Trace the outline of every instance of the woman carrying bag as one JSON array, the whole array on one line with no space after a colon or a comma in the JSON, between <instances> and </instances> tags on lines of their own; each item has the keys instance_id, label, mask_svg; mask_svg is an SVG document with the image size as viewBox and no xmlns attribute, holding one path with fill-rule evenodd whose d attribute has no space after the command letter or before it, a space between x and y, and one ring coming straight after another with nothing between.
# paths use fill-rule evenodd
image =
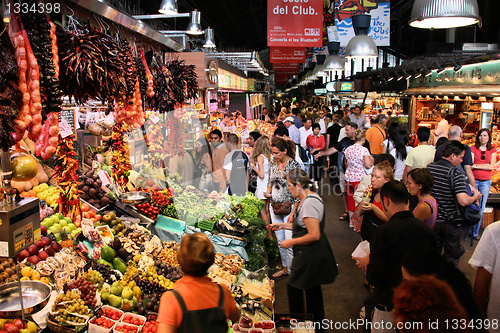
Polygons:
<instances>
[{"instance_id":1,"label":"woman carrying bag","mask_svg":"<svg viewBox=\"0 0 500 333\"><path fill-rule=\"evenodd\" d=\"M287 186L286 176L288 172L296 168L300 168L299 164L295 159L294 143L290 140L286 140L281 138L273 138L271 146L271 152L273 159L269 164L269 179L267 188L267 192L263 193L266 198L270 198L270 213L271 223L291 223L297 208L295 203L299 201L293 197ZM292 262L293 254L292 250L280 247L280 253L282 261L283 269L273 274L275 278L289 274ZM279 244L286 239L292 239L292 234L291 230L280 230L275 233Z\"/></svg>"},{"instance_id":2,"label":"woman carrying bag","mask_svg":"<svg viewBox=\"0 0 500 333\"><path fill-rule=\"evenodd\" d=\"M332 284L338 274L338 270L335 258L327 237L324 232L326 216L323 201L316 192L316 187L311 181L306 171L297 168L287 173L287 182L288 188L294 198L300 200L296 216L291 223L279 223L269 225L274 230L292 230L292 238L281 241L280 247L288 249L292 247L294 255L290 275L287 282L288 297L290 313L313 313L315 323L321 323L324 318L324 306L321 285ZM324 332L320 327L316 332Z\"/></svg>"}]
</instances>

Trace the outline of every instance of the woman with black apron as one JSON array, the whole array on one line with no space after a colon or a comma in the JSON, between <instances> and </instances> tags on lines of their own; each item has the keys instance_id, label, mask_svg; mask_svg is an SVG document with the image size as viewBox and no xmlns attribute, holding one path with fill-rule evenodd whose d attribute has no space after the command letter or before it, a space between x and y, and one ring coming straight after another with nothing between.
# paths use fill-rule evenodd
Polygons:
<instances>
[{"instance_id":1,"label":"woman with black apron","mask_svg":"<svg viewBox=\"0 0 500 333\"><path fill-rule=\"evenodd\" d=\"M301 200L293 223L278 223L268 226L274 230L284 229L293 230L293 237L282 241L280 246L284 248L293 248L294 255L290 274L287 283L289 305L291 313L313 313L317 332L322 332L321 323L324 318L324 309L321 285L333 283L338 273L337 267L334 255L324 231L325 223L325 213L323 201L315 191L315 187L307 173L301 169L293 169L287 175L288 188L294 197Z\"/></svg>"}]
</instances>

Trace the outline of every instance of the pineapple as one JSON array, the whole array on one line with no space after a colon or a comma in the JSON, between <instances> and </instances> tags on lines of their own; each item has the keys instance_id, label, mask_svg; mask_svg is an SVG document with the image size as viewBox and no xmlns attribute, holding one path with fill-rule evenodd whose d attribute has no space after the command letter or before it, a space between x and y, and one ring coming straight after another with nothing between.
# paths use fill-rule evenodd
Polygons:
<instances>
[{"instance_id":1,"label":"pineapple","mask_svg":"<svg viewBox=\"0 0 500 333\"><path fill-rule=\"evenodd\" d=\"M61 240L61 247L64 248L74 248L74 244L72 240L69 237L68 233L62 231L60 232Z\"/></svg>"}]
</instances>

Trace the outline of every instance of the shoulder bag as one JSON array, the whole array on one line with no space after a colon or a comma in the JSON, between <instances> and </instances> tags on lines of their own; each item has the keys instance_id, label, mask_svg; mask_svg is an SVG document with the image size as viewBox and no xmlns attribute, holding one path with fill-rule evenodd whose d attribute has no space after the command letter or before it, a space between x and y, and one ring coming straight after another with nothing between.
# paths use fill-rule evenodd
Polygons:
<instances>
[{"instance_id":1,"label":"shoulder bag","mask_svg":"<svg viewBox=\"0 0 500 333\"><path fill-rule=\"evenodd\" d=\"M452 192L454 197L455 207L455 211L448 215L448 222L452 224L468 226L472 226L478 223L481 219L481 209L477 203L475 202L467 206L461 206L458 202L456 198L454 181L453 180L453 175L455 168L451 168L447 175L447 178ZM472 192L468 183L466 183L467 191L469 197L472 193Z\"/></svg>"}]
</instances>

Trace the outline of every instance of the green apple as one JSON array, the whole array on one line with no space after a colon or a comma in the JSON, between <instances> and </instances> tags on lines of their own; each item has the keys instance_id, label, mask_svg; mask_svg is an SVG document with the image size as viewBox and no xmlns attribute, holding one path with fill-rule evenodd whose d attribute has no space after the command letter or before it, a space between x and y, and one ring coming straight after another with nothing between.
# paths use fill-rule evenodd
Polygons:
<instances>
[{"instance_id":1,"label":"green apple","mask_svg":"<svg viewBox=\"0 0 500 333\"><path fill-rule=\"evenodd\" d=\"M75 230L74 230L70 233L73 238L79 233Z\"/></svg>"},{"instance_id":2,"label":"green apple","mask_svg":"<svg viewBox=\"0 0 500 333\"><path fill-rule=\"evenodd\" d=\"M66 225L68 224L66 220L62 219L64 220L60 220L59 223L61 226L62 227L68 226Z\"/></svg>"},{"instance_id":3,"label":"green apple","mask_svg":"<svg viewBox=\"0 0 500 333\"><path fill-rule=\"evenodd\" d=\"M59 223L55 224L52 226L54 227L58 230L56 231L60 231L62 228L62 227Z\"/></svg>"},{"instance_id":4,"label":"green apple","mask_svg":"<svg viewBox=\"0 0 500 333\"><path fill-rule=\"evenodd\" d=\"M62 230L64 230L64 232L69 233L71 233L71 231L69 227L67 226L63 226Z\"/></svg>"},{"instance_id":5,"label":"green apple","mask_svg":"<svg viewBox=\"0 0 500 333\"><path fill-rule=\"evenodd\" d=\"M82 230L81 226L80 228L79 226L76 230L77 232L81 232Z\"/></svg>"},{"instance_id":6,"label":"green apple","mask_svg":"<svg viewBox=\"0 0 500 333\"><path fill-rule=\"evenodd\" d=\"M54 226L51 226L48 230L52 233L56 234L58 233L58 229Z\"/></svg>"},{"instance_id":7,"label":"green apple","mask_svg":"<svg viewBox=\"0 0 500 333\"><path fill-rule=\"evenodd\" d=\"M64 219L64 215L62 214L58 214L58 219L60 220Z\"/></svg>"},{"instance_id":8,"label":"green apple","mask_svg":"<svg viewBox=\"0 0 500 333\"><path fill-rule=\"evenodd\" d=\"M59 219L57 215L53 215L52 217L51 215L51 219L53 223L53 224L57 224L59 221Z\"/></svg>"},{"instance_id":9,"label":"green apple","mask_svg":"<svg viewBox=\"0 0 500 333\"><path fill-rule=\"evenodd\" d=\"M62 241L61 237L59 233L57 233L56 236L56 241L60 243Z\"/></svg>"},{"instance_id":10,"label":"green apple","mask_svg":"<svg viewBox=\"0 0 500 333\"><path fill-rule=\"evenodd\" d=\"M68 225L74 222L72 220L70 217L65 217L64 219L68 224Z\"/></svg>"},{"instance_id":11,"label":"green apple","mask_svg":"<svg viewBox=\"0 0 500 333\"><path fill-rule=\"evenodd\" d=\"M74 231L76 228L74 224L68 224L67 228L68 227L70 231L70 232Z\"/></svg>"}]
</instances>

